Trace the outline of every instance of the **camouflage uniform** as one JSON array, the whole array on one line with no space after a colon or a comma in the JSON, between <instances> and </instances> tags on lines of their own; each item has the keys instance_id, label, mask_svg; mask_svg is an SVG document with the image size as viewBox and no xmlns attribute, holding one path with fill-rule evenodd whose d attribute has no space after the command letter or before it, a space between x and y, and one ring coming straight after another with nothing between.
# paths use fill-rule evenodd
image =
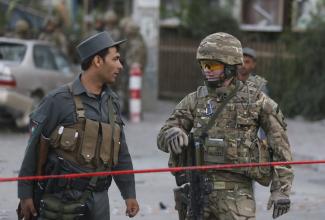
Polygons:
<instances>
[{"instance_id":1,"label":"camouflage uniform","mask_svg":"<svg viewBox=\"0 0 325 220\"><path fill-rule=\"evenodd\" d=\"M219 115L214 124L207 132L207 137L203 140L204 146L204 161L205 165L218 164L233 164L253 162L264 162L268 160L279 161L291 161L292 159L283 116L277 104L267 96L249 83L245 84L235 80L230 86L211 89L207 86L201 86L196 91L186 96L176 107L161 129L158 135L158 148L165 152L169 152L165 137L169 128L178 127L187 134L193 132L194 136L199 136L203 125L208 123L212 114L235 88L235 81L238 89L236 94L226 105L224 109ZM255 219L255 201L252 186L252 181L257 181L266 186L272 178L271 192L280 192L289 197L293 178L293 172L290 166L277 166L273 169L266 167L233 169L223 170L211 170L206 173L213 187L212 191L208 196L208 204L204 210L204 220L215 219L225 220L236 219L250 220ZM272 159L257 139L257 131L260 126L266 131L270 146L273 152ZM228 51L230 55L222 57L221 61L236 65L235 52ZM175 153L171 152L171 165L177 165L178 161L173 160ZM223 145L218 144L217 140L223 140ZM216 39L218 48L223 47ZM210 43L206 42L203 46ZM200 53L200 47L197 52Z\"/></svg>"},{"instance_id":2,"label":"camouflage uniform","mask_svg":"<svg viewBox=\"0 0 325 220\"><path fill-rule=\"evenodd\" d=\"M106 25L106 29L111 35L114 40L116 40L121 38L121 32L118 26L118 18L115 12L111 10L109 10L105 13L105 17L104 20Z\"/></svg>"},{"instance_id":3,"label":"camouflage uniform","mask_svg":"<svg viewBox=\"0 0 325 220\"><path fill-rule=\"evenodd\" d=\"M30 30L30 26L28 22L26 20L20 19L15 24L15 29L13 33L8 33L4 36L9 37L11 37L21 39L31 39L32 37L31 31Z\"/></svg>"},{"instance_id":4,"label":"camouflage uniform","mask_svg":"<svg viewBox=\"0 0 325 220\"><path fill-rule=\"evenodd\" d=\"M58 23L55 19L51 17L52 18L47 18L44 23L44 31L40 33L39 38L39 40L42 40L47 41L52 43L56 46L63 52L66 54L67 54L68 50L68 42L66 37L64 33L57 27ZM47 29L49 25L50 26L49 29Z\"/></svg>"},{"instance_id":5,"label":"camouflage uniform","mask_svg":"<svg viewBox=\"0 0 325 220\"><path fill-rule=\"evenodd\" d=\"M136 64L140 65L140 69L142 70L142 73L144 73L147 61L147 51L145 43L143 38L139 30L139 26L132 20L128 20L125 25L123 32L128 40L125 44L121 46L121 50L122 56L125 60L125 74L122 74L121 78L121 82L120 94L122 98L123 103L122 104L123 113L126 114L128 113L128 105L129 77L129 72L131 69L132 65Z\"/></svg>"}]
</instances>

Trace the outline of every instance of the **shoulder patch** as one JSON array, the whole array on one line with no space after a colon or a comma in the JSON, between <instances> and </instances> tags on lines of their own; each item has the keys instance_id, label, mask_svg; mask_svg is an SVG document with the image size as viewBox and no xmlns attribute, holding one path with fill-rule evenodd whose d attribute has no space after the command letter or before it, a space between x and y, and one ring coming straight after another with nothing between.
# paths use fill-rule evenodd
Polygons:
<instances>
[{"instance_id":1,"label":"shoulder patch","mask_svg":"<svg viewBox=\"0 0 325 220\"><path fill-rule=\"evenodd\" d=\"M200 86L199 88L198 86L196 93L197 93L197 97L199 98L206 97L208 94L208 90L206 86Z\"/></svg>"}]
</instances>

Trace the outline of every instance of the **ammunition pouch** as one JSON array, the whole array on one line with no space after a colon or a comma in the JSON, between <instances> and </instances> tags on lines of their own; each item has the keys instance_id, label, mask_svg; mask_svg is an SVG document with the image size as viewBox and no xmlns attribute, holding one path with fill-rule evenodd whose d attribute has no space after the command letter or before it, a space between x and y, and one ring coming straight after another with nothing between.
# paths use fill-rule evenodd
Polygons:
<instances>
[{"instance_id":1,"label":"ammunition pouch","mask_svg":"<svg viewBox=\"0 0 325 220\"><path fill-rule=\"evenodd\" d=\"M231 139L227 140L215 138L206 137L204 141L204 163L209 165L212 164L223 164L227 163L231 164L246 163L260 163L271 162L272 155L271 154L270 149L265 141L264 142L258 139L253 142L247 140L242 143ZM270 184L272 177L272 167L268 166L258 166L256 167L246 167L234 169L230 170L233 172L242 174L246 176L264 186L268 186Z\"/></svg>"},{"instance_id":2,"label":"ammunition pouch","mask_svg":"<svg viewBox=\"0 0 325 220\"><path fill-rule=\"evenodd\" d=\"M257 167L248 168L247 171L247 176L250 177L257 182L263 186L269 186L270 183L272 179L272 175L273 167L269 166L259 166ZM271 162L272 154L271 150L268 146L266 142L267 141L263 141L259 140L257 143L259 158L259 163Z\"/></svg>"},{"instance_id":3,"label":"ammunition pouch","mask_svg":"<svg viewBox=\"0 0 325 220\"><path fill-rule=\"evenodd\" d=\"M88 119L84 119L79 121L75 124L67 126L58 126L51 135L51 146L57 153L59 155L65 159L85 167L94 168L104 165L110 168L118 164L118 157L120 149L120 141L121 125L117 123L107 124L108 123L99 122Z\"/></svg>"},{"instance_id":4,"label":"ammunition pouch","mask_svg":"<svg viewBox=\"0 0 325 220\"><path fill-rule=\"evenodd\" d=\"M187 184L182 187L175 188L174 190L175 208L178 212L179 216L179 220L185 220L186 218L188 202L189 186L188 184Z\"/></svg>"},{"instance_id":5,"label":"ammunition pouch","mask_svg":"<svg viewBox=\"0 0 325 220\"><path fill-rule=\"evenodd\" d=\"M45 220L86 220L87 218L88 207L85 201L82 199L74 201L63 201L59 198L52 194L46 194L48 195L44 195L44 196L40 202L40 217Z\"/></svg>"}]
</instances>

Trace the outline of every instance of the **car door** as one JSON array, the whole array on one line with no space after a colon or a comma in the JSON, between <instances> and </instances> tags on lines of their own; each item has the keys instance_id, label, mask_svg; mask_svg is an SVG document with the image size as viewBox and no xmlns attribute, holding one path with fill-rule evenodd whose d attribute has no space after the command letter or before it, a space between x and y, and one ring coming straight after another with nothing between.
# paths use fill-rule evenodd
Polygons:
<instances>
[{"instance_id":1,"label":"car door","mask_svg":"<svg viewBox=\"0 0 325 220\"><path fill-rule=\"evenodd\" d=\"M60 82L61 85L69 82L72 81L75 75L72 71L72 69L69 61L66 55L65 55L58 49L53 47L52 46L51 51L54 55L54 59L57 69L57 81Z\"/></svg>"},{"instance_id":2,"label":"car door","mask_svg":"<svg viewBox=\"0 0 325 220\"><path fill-rule=\"evenodd\" d=\"M55 56L50 45L35 44L33 50L33 56L35 68L34 77L34 82L35 84L34 89L38 89L43 91L45 94L49 91L61 85L62 83L61 79L59 78L63 75L59 71L59 69L56 63Z\"/></svg>"}]
</instances>

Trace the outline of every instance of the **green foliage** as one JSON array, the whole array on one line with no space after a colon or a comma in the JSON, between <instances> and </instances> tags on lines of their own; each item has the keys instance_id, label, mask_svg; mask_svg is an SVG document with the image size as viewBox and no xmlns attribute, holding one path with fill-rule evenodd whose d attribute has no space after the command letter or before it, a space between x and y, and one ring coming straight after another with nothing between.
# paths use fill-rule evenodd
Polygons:
<instances>
[{"instance_id":1,"label":"green foliage","mask_svg":"<svg viewBox=\"0 0 325 220\"><path fill-rule=\"evenodd\" d=\"M317 120L325 118L325 65L324 61L325 53L325 43L324 39L325 33L325 21L322 16L315 14L314 13L312 21L307 30L302 33L285 33L280 40L282 40L287 45L288 51L291 56L287 57L282 54L278 54L277 57L272 64L272 73L268 73L266 76L270 83L271 97L275 98L279 103L285 114L291 117L299 115L311 120ZM323 7L324 9L325 4L324 2Z\"/></svg>"},{"instance_id":2,"label":"green foliage","mask_svg":"<svg viewBox=\"0 0 325 220\"><path fill-rule=\"evenodd\" d=\"M171 12L163 8L161 11L164 16L170 16L173 14L180 19L181 25L181 33L185 36L190 36L194 38L201 39L209 34L217 32L226 32L234 35L239 37L240 32L238 23L232 15L231 9L233 5L233 1L227 1L227 4L221 6L216 0L215 2L208 0L179 0L179 11Z\"/></svg>"}]
</instances>

